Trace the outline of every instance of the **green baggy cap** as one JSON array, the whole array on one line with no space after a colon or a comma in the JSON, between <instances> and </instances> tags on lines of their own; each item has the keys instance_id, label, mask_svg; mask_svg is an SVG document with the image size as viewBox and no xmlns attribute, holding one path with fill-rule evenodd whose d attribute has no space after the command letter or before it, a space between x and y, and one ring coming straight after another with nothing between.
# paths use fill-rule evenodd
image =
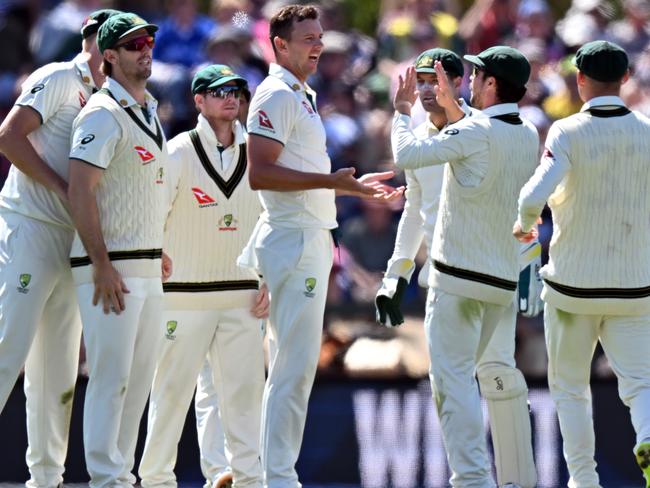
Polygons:
<instances>
[{"instance_id":1,"label":"green baggy cap","mask_svg":"<svg viewBox=\"0 0 650 488\"><path fill-rule=\"evenodd\" d=\"M588 77L601 82L612 82L620 80L627 71L629 64L628 57L624 49L614 43L601 40L597 40L583 45L577 52L573 62L578 69Z\"/></svg>"},{"instance_id":2,"label":"green baggy cap","mask_svg":"<svg viewBox=\"0 0 650 488\"><path fill-rule=\"evenodd\" d=\"M157 25L149 23L134 13L122 13L108 17L98 30L97 41L99 49L102 53L107 49L115 47L119 40L131 33L142 28L146 29L151 36L159 29Z\"/></svg>"},{"instance_id":3,"label":"green baggy cap","mask_svg":"<svg viewBox=\"0 0 650 488\"><path fill-rule=\"evenodd\" d=\"M195 94L203 92L207 90L216 88L231 81L236 81L239 86L243 87L247 85L247 81L242 77L233 72L233 71L229 66L220 64L215 64L206 67L198 71L193 78L191 86L192 93Z\"/></svg>"},{"instance_id":4,"label":"green baggy cap","mask_svg":"<svg viewBox=\"0 0 650 488\"><path fill-rule=\"evenodd\" d=\"M493 46L483 51L477 55L465 55L464 59L475 65L479 68L518 87L524 87L528 81L531 69L528 61L524 55L517 49L507 46Z\"/></svg>"},{"instance_id":5,"label":"green baggy cap","mask_svg":"<svg viewBox=\"0 0 650 488\"><path fill-rule=\"evenodd\" d=\"M434 65L435 61L440 61L442 64L446 72L453 77L464 75L464 68L461 58L455 53L449 50L441 48L434 48L425 51L420 54L416 60L414 65L416 72L425 73L435 73Z\"/></svg>"}]
</instances>

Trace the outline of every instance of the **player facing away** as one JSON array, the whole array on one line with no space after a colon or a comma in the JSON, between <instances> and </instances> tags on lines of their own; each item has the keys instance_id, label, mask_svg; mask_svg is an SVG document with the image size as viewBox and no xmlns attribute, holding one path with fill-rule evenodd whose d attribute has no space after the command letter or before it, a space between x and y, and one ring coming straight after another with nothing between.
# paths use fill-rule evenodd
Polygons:
<instances>
[{"instance_id":1,"label":"player facing away","mask_svg":"<svg viewBox=\"0 0 650 488\"><path fill-rule=\"evenodd\" d=\"M535 224L546 202L552 210L554 231L549 253L549 263L542 268L545 330L549 362L548 369L549 387L557 409L570 478L569 487L600 487L594 458L595 443L589 382L592 356L599 341L617 378L620 398L629 409L636 436L635 455L646 481L646 487L650 487L650 310L650 256L647 227L650 208L648 155L650 151L650 120L641 114L629 110L619 96L621 87L629 78L628 57L624 50L615 44L604 41L594 41L581 46L575 57L577 89L584 104L579 113L555 122L549 130L540 166L520 192L519 215L512 233L524 242L536 233Z\"/></svg>"},{"instance_id":2,"label":"player facing away","mask_svg":"<svg viewBox=\"0 0 650 488\"><path fill-rule=\"evenodd\" d=\"M514 301L504 313L477 365L477 374L482 394L487 400L497 472L497 480L500 486L510 483L524 488L533 488L537 482L533 455L526 383L514 360L516 315L517 311ZM400 306L402 290L406 287L415 267L414 259L423 240L429 256L437 216L445 169L443 165L438 164L405 171L407 185L405 207L400 220L393 253L376 300L378 321L387 326L397 326L403 322ZM416 85L421 103L428 114L427 120L412 132L419 140L433 137L445 131L447 120L446 110L436 102L435 87L438 83L438 75L435 70L435 61L440 62L447 76L447 84L456 94L465 70L460 57L451 51L440 48L425 50L415 61ZM428 278L432 264L427 263L418 277L421 286L429 287ZM460 99L459 103L468 118L474 112ZM502 378L501 382L496 382L493 378Z\"/></svg>"},{"instance_id":3,"label":"player facing away","mask_svg":"<svg viewBox=\"0 0 650 488\"><path fill-rule=\"evenodd\" d=\"M270 21L270 35L276 59L270 66L269 74L258 87L251 103L247 125L249 133L248 156L250 185L259 191L264 211L247 247L238 261L243 265L255 267L267 283L271 299L269 326L271 353L269 372L264 393L262 420L261 451L265 487L274 488L301 487L294 467L298 457L306 418L308 400L314 379L319 355L327 287L333 257L331 229L336 228L335 192L388 199L402 192L383 185L379 180L393 176L391 172L367 175L355 180L353 168L344 168L332 173L325 143L325 131L316 106L315 94L305 82L316 70L323 45L318 9L308 5L288 5L277 12Z\"/></svg>"},{"instance_id":4,"label":"player facing away","mask_svg":"<svg viewBox=\"0 0 650 488\"><path fill-rule=\"evenodd\" d=\"M101 90L93 95L75 120L70 155L70 181L68 191L72 215L77 232L71 251L71 263L82 321L89 373L84 410L83 434L86 463L92 487L132 486L137 478L131 473L140 422L150 390L161 340L163 297L161 274L161 259L166 208L165 183L167 176L167 153L166 140L156 113L157 102L146 90L146 83L151 73L153 35L157 28L131 12L112 16L102 25L97 34L98 48L103 54L102 70L108 77Z\"/></svg>"},{"instance_id":5,"label":"player facing away","mask_svg":"<svg viewBox=\"0 0 650 488\"><path fill-rule=\"evenodd\" d=\"M28 447L26 459L30 474L27 487L53 487L62 483L68 440L68 432L78 368L81 325L69 262L70 247L74 236L74 227L68 209L68 158L73 120L104 78L99 69L101 58L95 40L98 29L107 18L120 12L106 9L92 12L81 27L82 51L71 62L47 64L32 73L23 84L21 94L0 128L0 149L13 163L0 196L0 280L5 285L0 288L0 412L4 407L24 364Z\"/></svg>"},{"instance_id":6,"label":"player facing away","mask_svg":"<svg viewBox=\"0 0 650 488\"><path fill-rule=\"evenodd\" d=\"M226 460L232 471L233 486L262 488L262 470L259 453L260 421L265 378L262 321L268 313L268 293L253 270L237 267L236 259L257 223L261 210L259 198L249 185L246 155L246 133L238 120L239 100L247 81L224 65L211 65L197 72L191 83L195 103L200 112L197 125L193 130L179 134L169 142L170 163L169 177L171 206L165 229L165 252L174 260L175 268L163 287L165 292L164 345L157 367L150 399L147 439L139 471L143 487L177 486L173 471L178 444L197 379L207 355L226 442ZM210 485L221 485L223 473L213 473ZM210 447L202 444L201 450L204 454Z\"/></svg>"},{"instance_id":7,"label":"player facing away","mask_svg":"<svg viewBox=\"0 0 650 488\"><path fill-rule=\"evenodd\" d=\"M519 51L505 46L495 46L475 56L464 56L474 67L471 82L471 105L483 111L466 118L449 86L441 64L437 61L438 103L445 109L450 125L438 135L425 139L417 139L410 128L410 111L415 99L416 76L414 68L409 68L399 84L394 103L397 113L394 118L391 139L395 162L398 167L408 169L446 163L442 194L431 248L432 268L430 272L425 325L431 362L430 376L452 474L451 483L454 487L494 487L484 434L479 394L475 374L493 334L502 327L512 328L512 321L503 319L505 314L514 313L512 305L519 275L519 244L501 234L512 225L506 221L515 214L518 189L532 174L536 164L538 137L534 126L520 118L517 103L524 94L530 71L529 63ZM503 400L491 392L510 391L519 397L526 386L519 371L500 364L497 356L498 375L490 375L496 386L483 394L491 401ZM499 344L507 349L513 350L508 344ZM529 422L526 415L518 421ZM513 363L511 354L506 361Z\"/></svg>"}]
</instances>

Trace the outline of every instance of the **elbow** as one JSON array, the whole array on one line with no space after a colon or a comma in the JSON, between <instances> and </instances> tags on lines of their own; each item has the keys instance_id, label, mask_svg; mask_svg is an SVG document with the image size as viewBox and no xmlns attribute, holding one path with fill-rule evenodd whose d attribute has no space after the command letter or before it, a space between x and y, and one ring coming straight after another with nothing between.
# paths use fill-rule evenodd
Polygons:
<instances>
[{"instance_id":1,"label":"elbow","mask_svg":"<svg viewBox=\"0 0 650 488\"><path fill-rule=\"evenodd\" d=\"M263 187L261 179L257 171L253 171L251 167L249 174L249 185L252 190L259 190L263 189Z\"/></svg>"}]
</instances>

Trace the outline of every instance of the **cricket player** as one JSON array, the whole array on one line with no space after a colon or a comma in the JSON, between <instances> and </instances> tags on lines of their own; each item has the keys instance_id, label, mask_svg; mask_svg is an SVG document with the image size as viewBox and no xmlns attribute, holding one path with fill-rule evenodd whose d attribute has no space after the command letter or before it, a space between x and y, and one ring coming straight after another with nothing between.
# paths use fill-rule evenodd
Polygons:
<instances>
[{"instance_id":1,"label":"cricket player","mask_svg":"<svg viewBox=\"0 0 650 488\"><path fill-rule=\"evenodd\" d=\"M482 112L466 118L448 83L440 61L435 64L438 83L437 98L451 124L438 135L422 140L417 138L410 129L410 111L415 99L416 76L414 68L409 68L404 79L400 78L394 104L397 111L393 124L391 139L395 162L398 167L408 169L446 163L441 199L431 247L432 268L430 273L425 326L430 355L432 387L440 419L454 487L494 488L484 435L479 393L474 375L493 333L500 327L512 328L512 321L503 319L505 314L514 313L513 302L519 271L519 245L500 235L504 228L509 228L508 216L515 215L518 187L534 172L539 138L533 125L519 118L517 102L523 97L531 66L521 52L506 46L495 46L475 56L466 55L465 59L474 65L471 81L471 104ZM492 391L519 396L527 390L519 370L495 363L499 372L489 372L488 380L495 384L483 392L490 401Z\"/></svg>"},{"instance_id":2,"label":"cricket player","mask_svg":"<svg viewBox=\"0 0 650 488\"><path fill-rule=\"evenodd\" d=\"M77 232L71 251L71 263L82 320L89 372L84 411L84 446L91 487L132 486L136 480L132 470L139 425L151 386L160 344L164 337L162 330L163 294L161 276L163 234L167 205L164 183L167 177L167 153L166 140L156 113L156 101L145 89L150 74L156 26L131 13L122 13L109 18L98 30L97 43L103 56L102 69L108 78L100 91L93 95L74 122L70 160L70 179L68 191L72 215Z\"/></svg>"},{"instance_id":3,"label":"cricket player","mask_svg":"<svg viewBox=\"0 0 650 488\"><path fill-rule=\"evenodd\" d=\"M169 142L170 162L169 181L173 201L165 229L165 251L176 263L169 281L164 284L166 306L163 351L158 363L150 399L147 440L139 470L143 487L177 486L173 470L176 461L177 447L197 380L207 355L211 368L211 377L219 404L219 411L227 446L226 457L234 486L262 488L262 470L259 455L260 420L265 377L261 319L267 317L269 302L266 287L252 270L237 267L236 260L255 226L261 212L260 200L249 184L246 155L246 133L238 121L239 101L247 82L225 65L211 65L196 73L192 82L194 101L200 112L196 129L180 134ZM224 485L218 478L228 473L203 473L211 486ZM202 454L211 447L201 445Z\"/></svg>"},{"instance_id":4,"label":"cricket player","mask_svg":"<svg viewBox=\"0 0 650 488\"><path fill-rule=\"evenodd\" d=\"M335 192L390 198L402 192L383 185L379 180L391 177L393 172L368 175L355 180L353 168L344 168L333 173L325 144L325 131L315 103L315 94L305 82L316 71L323 44L318 9L308 5L288 5L277 12L270 21L270 35L277 62L271 64L267 78L259 85L251 102L248 121L249 140L248 149L250 187L259 191L264 211L247 247L240 257L239 264L255 267L267 283L271 299L269 327L272 354L264 395L262 419L261 451L265 488L301 487L294 467L300 450L308 403L319 356L327 287L333 256L331 230L336 228Z\"/></svg>"},{"instance_id":5,"label":"cricket player","mask_svg":"<svg viewBox=\"0 0 650 488\"><path fill-rule=\"evenodd\" d=\"M545 330L549 361L548 370L549 387L557 409L570 478L569 487L600 487L594 459L595 445L589 382L591 363L595 347L599 341L617 377L620 397L629 409L637 441L633 451L646 479L646 487L650 487L650 310L650 257L647 224L650 208L648 155L650 151L650 119L629 110L619 96L621 87L629 78L628 56L618 45L603 40L584 44L575 55L577 89L584 104L579 113L555 122L549 130L541 163L534 175L522 189L519 199L519 214L512 233L524 242L536 234L535 225L546 201L552 210L554 228L547 265L542 268Z\"/></svg>"},{"instance_id":6,"label":"cricket player","mask_svg":"<svg viewBox=\"0 0 650 488\"><path fill-rule=\"evenodd\" d=\"M35 71L23 84L21 94L0 128L0 149L13 163L0 196L0 293L0 412L4 407L24 364L28 447L26 459L30 474L27 487L53 487L62 483L68 440L68 430L77 375L81 325L69 264L69 256L74 230L68 207L67 190L70 135L74 118L104 79L99 70L101 59L95 40L98 28L116 10L98 10L89 15L81 29L83 50L70 62L49 64Z\"/></svg>"},{"instance_id":7,"label":"cricket player","mask_svg":"<svg viewBox=\"0 0 650 488\"><path fill-rule=\"evenodd\" d=\"M514 483L521 487L532 488L536 485L536 474L532 448L530 423L527 400L527 387L522 374L515 367L514 357L516 312L514 301L502 318L505 323L498 326L477 366L481 392L487 397L499 486ZM443 165L434 165L412 170L405 170L407 185L405 207L400 220L393 255L388 263L386 272L376 300L378 322L388 326L396 326L403 322L400 306L401 295L408 284L415 267L414 259L423 240L429 257L438 210L444 170ZM434 88L438 83L434 62L439 61L447 74L450 87L456 94L465 70L460 57L447 49L435 48L422 52L415 61L416 84L422 106L429 114L428 119L413 131L417 138L424 139L437 135L445 128L447 121L445 110L437 103ZM492 377L505 375L517 379L513 389L497 389ZM418 278L421 286L428 287L429 264L424 266ZM460 99L459 104L467 116L471 116L471 109Z\"/></svg>"}]
</instances>

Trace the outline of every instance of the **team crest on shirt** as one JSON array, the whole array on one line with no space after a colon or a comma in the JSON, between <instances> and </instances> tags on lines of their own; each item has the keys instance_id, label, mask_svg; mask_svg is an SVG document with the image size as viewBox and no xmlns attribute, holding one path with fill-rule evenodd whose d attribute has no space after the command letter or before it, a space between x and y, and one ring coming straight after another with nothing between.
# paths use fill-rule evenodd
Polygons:
<instances>
[{"instance_id":1,"label":"team crest on shirt","mask_svg":"<svg viewBox=\"0 0 650 488\"><path fill-rule=\"evenodd\" d=\"M260 127L271 131L275 132L275 130L268 116L263 110L259 110L258 115L259 123Z\"/></svg>"},{"instance_id":2,"label":"team crest on shirt","mask_svg":"<svg viewBox=\"0 0 650 488\"><path fill-rule=\"evenodd\" d=\"M145 165L150 163L155 160L155 156L145 148L141 146L134 146L134 148L136 152L142 161L142 164Z\"/></svg>"},{"instance_id":3,"label":"team crest on shirt","mask_svg":"<svg viewBox=\"0 0 650 488\"><path fill-rule=\"evenodd\" d=\"M161 167L157 170L156 174L156 178L155 183L158 184L163 184L163 181L164 171L163 167Z\"/></svg>"},{"instance_id":4,"label":"team crest on shirt","mask_svg":"<svg viewBox=\"0 0 650 488\"><path fill-rule=\"evenodd\" d=\"M87 101L82 91L80 89L78 93L78 98L80 106L80 108L82 108L86 105Z\"/></svg>"},{"instance_id":5,"label":"team crest on shirt","mask_svg":"<svg viewBox=\"0 0 650 488\"><path fill-rule=\"evenodd\" d=\"M191 189L199 205L199 208L218 206L218 203L210 196L201 189L197 187L192 187Z\"/></svg>"},{"instance_id":6,"label":"team crest on shirt","mask_svg":"<svg viewBox=\"0 0 650 488\"><path fill-rule=\"evenodd\" d=\"M235 231L239 228L236 225L238 221L234 218L232 214L226 214L219 220L219 224L218 231Z\"/></svg>"},{"instance_id":7,"label":"team crest on shirt","mask_svg":"<svg viewBox=\"0 0 650 488\"><path fill-rule=\"evenodd\" d=\"M303 292L306 297L312 298L316 295L313 292L316 286L317 282L316 278L312 277L310 277L305 279L305 292Z\"/></svg>"},{"instance_id":8,"label":"team crest on shirt","mask_svg":"<svg viewBox=\"0 0 650 488\"><path fill-rule=\"evenodd\" d=\"M19 275L19 282L20 286L18 288L17 286L17 291L21 293L26 294L30 291L28 287L31 281L31 274L24 273Z\"/></svg>"},{"instance_id":9,"label":"team crest on shirt","mask_svg":"<svg viewBox=\"0 0 650 488\"><path fill-rule=\"evenodd\" d=\"M175 340L176 337L174 333L177 327L177 321L175 320L171 320L166 322L166 332L165 337L169 340Z\"/></svg>"}]
</instances>

